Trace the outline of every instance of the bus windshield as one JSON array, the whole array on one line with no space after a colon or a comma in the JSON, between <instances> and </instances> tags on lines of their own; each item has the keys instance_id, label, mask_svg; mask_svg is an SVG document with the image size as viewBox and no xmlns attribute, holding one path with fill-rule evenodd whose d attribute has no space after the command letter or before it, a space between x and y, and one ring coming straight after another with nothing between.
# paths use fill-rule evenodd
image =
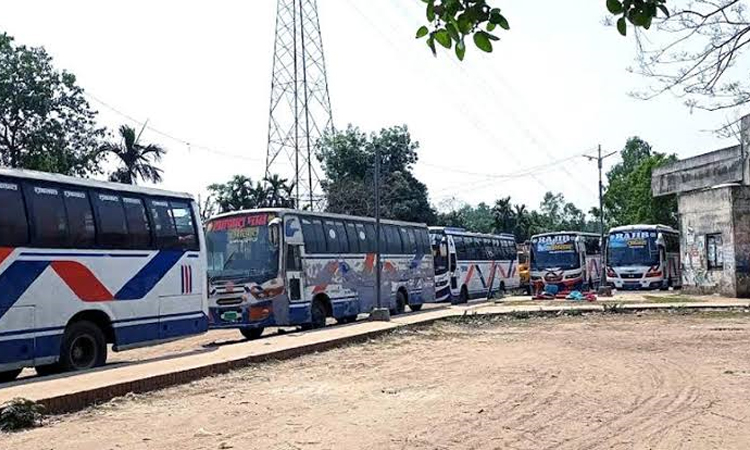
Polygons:
<instances>
[{"instance_id":1,"label":"bus windshield","mask_svg":"<svg viewBox=\"0 0 750 450\"><path fill-rule=\"evenodd\" d=\"M637 266L653 266L659 264L659 251L657 243L657 233L646 231L635 231L633 232L619 232L610 234L608 238L608 265L614 267Z\"/></svg>"},{"instance_id":2,"label":"bus windshield","mask_svg":"<svg viewBox=\"0 0 750 450\"><path fill-rule=\"evenodd\" d=\"M539 270L556 269L569 270L578 268L580 264L578 252L576 251L575 236L559 235L557 236L546 236L535 239L532 243L532 270Z\"/></svg>"},{"instance_id":3,"label":"bus windshield","mask_svg":"<svg viewBox=\"0 0 750 450\"><path fill-rule=\"evenodd\" d=\"M211 280L226 279L241 281L254 281L260 283L277 277L279 270L279 252L278 247L272 243L268 224L271 218L268 214L249 215L218 219L208 223L206 233L208 257L208 274Z\"/></svg>"}]
</instances>

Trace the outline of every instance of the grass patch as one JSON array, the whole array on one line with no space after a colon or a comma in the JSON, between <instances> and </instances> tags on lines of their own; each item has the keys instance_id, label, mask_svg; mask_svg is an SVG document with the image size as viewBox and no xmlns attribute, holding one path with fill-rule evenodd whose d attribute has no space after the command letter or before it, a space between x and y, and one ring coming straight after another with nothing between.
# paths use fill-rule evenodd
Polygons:
<instances>
[{"instance_id":1,"label":"grass patch","mask_svg":"<svg viewBox=\"0 0 750 450\"><path fill-rule=\"evenodd\" d=\"M44 406L30 400L20 398L16 398L0 406L0 431L5 432L12 432L35 427L40 425L43 417Z\"/></svg>"}]
</instances>

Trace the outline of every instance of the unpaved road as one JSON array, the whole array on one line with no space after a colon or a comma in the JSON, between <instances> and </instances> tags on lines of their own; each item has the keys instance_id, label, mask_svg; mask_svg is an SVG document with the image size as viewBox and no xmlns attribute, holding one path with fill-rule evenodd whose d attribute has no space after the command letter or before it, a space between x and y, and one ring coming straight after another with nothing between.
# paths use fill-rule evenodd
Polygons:
<instances>
[{"instance_id":1,"label":"unpaved road","mask_svg":"<svg viewBox=\"0 0 750 450\"><path fill-rule=\"evenodd\" d=\"M0 437L0 448L29 450L186 449L347 449L351 448L424 449L747 449L750 445L750 316L721 313L694 315L593 316L508 321L474 326L442 323L397 334L371 342L278 363L267 364L143 396L126 397L80 413L52 419L44 428Z\"/></svg>"}]
</instances>

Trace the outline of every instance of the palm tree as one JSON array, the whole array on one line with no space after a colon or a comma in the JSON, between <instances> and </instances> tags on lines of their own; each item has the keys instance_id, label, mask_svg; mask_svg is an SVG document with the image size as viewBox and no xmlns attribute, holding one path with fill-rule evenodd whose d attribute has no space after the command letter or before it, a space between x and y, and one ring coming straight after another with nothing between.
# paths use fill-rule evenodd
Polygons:
<instances>
[{"instance_id":1,"label":"palm tree","mask_svg":"<svg viewBox=\"0 0 750 450\"><path fill-rule=\"evenodd\" d=\"M120 160L121 166L115 172L110 175L110 180L127 184L136 184L137 179L158 183L162 181L162 170L154 164L160 162L167 150L156 144L143 145L138 142L143 131L136 136L135 129L123 124L119 129L121 143L107 143L103 145L100 151L104 153L110 153L114 155Z\"/></svg>"},{"instance_id":2,"label":"palm tree","mask_svg":"<svg viewBox=\"0 0 750 450\"><path fill-rule=\"evenodd\" d=\"M264 178L267 185L267 207L293 207L294 202L292 198L294 189L294 183L289 183L287 179L281 178L279 175L275 174Z\"/></svg>"}]
</instances>

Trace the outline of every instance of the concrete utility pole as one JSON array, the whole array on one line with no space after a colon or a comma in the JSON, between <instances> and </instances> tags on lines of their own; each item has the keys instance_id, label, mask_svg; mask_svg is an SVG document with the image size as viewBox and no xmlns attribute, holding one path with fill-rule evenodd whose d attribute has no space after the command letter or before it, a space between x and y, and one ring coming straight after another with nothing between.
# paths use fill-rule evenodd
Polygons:
<instances>
[{"instance_id":1,"label":"concrete utility pole","mask_svg":"<svg viewBox=\"0 0 750 450\"><path fill-rule=\"evenodd\" d=\"M375 173L374 177L375 201L375 216L376 224L375 228L376 236L376 257L375 268L376 272L375 276L376 288L376 307L370 315L370 320L377 321L390 321L390 309L382 307L381 276L382 272L381 255L381 229L380 206L380 165L381 159L380 146L378 142L375 147Z\"/></svg>"},{"instance_id":2,"label":"concrete utility pole","mask_svg":"<svg viewBox=\"0 0 750 450\"><path fill-rule=\"evenodd\" d=\"M600 144L598 147L598 156L596 157L588 155L582 155L586 158L592 161L596 159L599 173L599 202L600 236L600 243L602 251L604 250L604 222L603 199L603 183L602 178L603 160L618 153L616 150L606 155L602 156L602 149ZM605 259L603 253L602 255L600 286L604 283L606 283L606 268L604 263Z\"/></svg>"}]
</instances>

